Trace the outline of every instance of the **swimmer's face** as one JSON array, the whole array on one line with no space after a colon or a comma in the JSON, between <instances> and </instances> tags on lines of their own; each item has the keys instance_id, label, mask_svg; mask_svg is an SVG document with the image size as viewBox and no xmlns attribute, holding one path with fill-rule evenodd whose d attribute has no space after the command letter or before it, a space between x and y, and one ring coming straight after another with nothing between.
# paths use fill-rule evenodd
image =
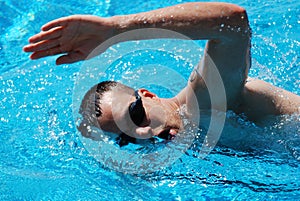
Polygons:
<instances>
[{"instance_id":1,"label":"swimmer's face","mask_svg":"<svg viewBox=\"0 0 300 201\"><path fill-rule=\"evenodd\" d=\"M98 120L101 128L106 131L116 133L124 133L132 137L137 138L144 139L149 138L153 136L161 134L163 132L167 132L177 126L169 126L172 124L169 122L174 121L170 117L169 113L174 111L169 111L162 103L161 99L154 94L145 89L140 89L135 92L135 91L131 89L115 87L110 91L104 93L101 101L102 115Z\"/></svg>"}]
</instances>

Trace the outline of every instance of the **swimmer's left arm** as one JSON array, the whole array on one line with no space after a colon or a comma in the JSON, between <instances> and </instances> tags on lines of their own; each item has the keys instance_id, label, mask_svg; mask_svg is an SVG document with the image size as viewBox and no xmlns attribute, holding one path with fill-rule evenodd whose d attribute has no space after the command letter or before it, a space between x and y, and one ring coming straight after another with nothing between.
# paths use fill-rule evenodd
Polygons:
<instances>
[{"instance_id":1,"label":"swimmer's left arm","mask_svg":"<svg viewBox=\"0 0 300 201\"><path fill-rule=\"evenodd\" d=\"M300 114L300 96L293 93L277 87L271 84L261 80L249 78L246 83L243 91L242 98L243 99L241 107L242 112L246 114L250 119L254 120L258 120L266 116L270 115L291 114Z\"/></svg>"}]
</instances>

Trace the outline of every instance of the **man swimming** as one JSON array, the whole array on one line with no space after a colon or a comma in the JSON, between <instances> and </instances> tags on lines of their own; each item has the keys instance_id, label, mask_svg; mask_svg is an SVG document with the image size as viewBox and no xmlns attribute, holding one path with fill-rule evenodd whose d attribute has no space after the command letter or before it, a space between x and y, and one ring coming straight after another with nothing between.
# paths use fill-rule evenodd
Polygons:
<instances>
[{"instance_id":1,"label":"man swimming","mask_svg":"<svg viewBox=\"0 0 300 201\"><path fill-rule=\"evenodd\" d=\"M237 113L244 113L250 120L258 121L270 115L291 114L300 112L300 97L297 95L260 80L247 77L251 62L250 54L251 32L246 12L243 8L236 5L225 3L208 3L197 2L178 5L142 13L104 18L86 15L78 15L61 18L48 23L42 27L42 31L29 39L30 44L24 47L24 51L33 53L30 59L36 59L51 55L64 54L56 60L57 64L71 63L83 60L98 46L105 41L121 33L133 30L147 28L161 28L177 32L195 40L208 40L202 59L192 73L185 88L173 98L167 99L160 98L155 94L145 89L135 90L120 83L109 81L100 83L89 91L96 96L95 114L101 129L118 134L124 133L135 138L148 138L166 133L174 136L182 127L182 120L178 111L183 105L187 105L189 111L197 112L208 109L225 110L231 110ZM217 82L215 67L221 78L225 93L225 98L222 97L212 100L209 89L211 86L216 95L222 94L222 87ZM197 110L194 110L195 104L190 104L195 96L197 104ZM138 39L152 39L147 36ZM159 38L164 36L153 36L153 38ZM118 43L123 41L114 41Z\"/></svg>"}]
</instances>

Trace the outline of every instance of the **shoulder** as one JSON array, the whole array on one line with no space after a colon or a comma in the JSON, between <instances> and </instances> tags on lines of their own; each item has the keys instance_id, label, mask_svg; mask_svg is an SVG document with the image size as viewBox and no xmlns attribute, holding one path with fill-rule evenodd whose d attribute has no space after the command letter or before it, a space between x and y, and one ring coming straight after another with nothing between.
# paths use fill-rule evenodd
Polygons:
<instances>
[{"instance_id":1,"label":"shoulder","mask_svg":"<svg viewBox=\"0 0 300 201\"><path fill-rule=\"evenodd\" d=\"M300 96L273 85L264 81L258 79L248 78L242 93L242 98L241 111L251 118L251 119L256 120L262 117L269 115L291 114L296 113L300 113Z\"/></svg>"}]
</instances>

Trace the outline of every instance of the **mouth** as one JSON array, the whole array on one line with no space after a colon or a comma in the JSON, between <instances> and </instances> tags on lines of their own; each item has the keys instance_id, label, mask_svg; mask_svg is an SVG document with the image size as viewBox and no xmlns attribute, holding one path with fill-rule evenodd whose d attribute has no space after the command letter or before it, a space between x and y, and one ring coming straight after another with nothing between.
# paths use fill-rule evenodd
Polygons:
<instances>
[{"instance_id":1,"label":"mouth","mask_svg":"<svg viewBox=\"0 0 300 201\"><path fill-rule=\"evenodd\" d=\"M156 136L162 139L169 140L175 139L173 138L175 137L174 133L171 132L171 128L166 128L164 129Z\"/></svg>"},{"instance_id":2,"label":"mouth","mask_svg":"<svg viewBox=\"0 0 300 201\"><path fill-rule=\"evenodd\" d=\"M160 131L160 132L155 136L161 139L169 141L174 139L177 132L177 129L171 128L172 127L167 127ZM137 139L128 135L124 133L123 133L118 137L116 139L116 145L117 143L120 147L130 144L128 143L138 144L138 143Z\"/></svg>"}]
</instances>

